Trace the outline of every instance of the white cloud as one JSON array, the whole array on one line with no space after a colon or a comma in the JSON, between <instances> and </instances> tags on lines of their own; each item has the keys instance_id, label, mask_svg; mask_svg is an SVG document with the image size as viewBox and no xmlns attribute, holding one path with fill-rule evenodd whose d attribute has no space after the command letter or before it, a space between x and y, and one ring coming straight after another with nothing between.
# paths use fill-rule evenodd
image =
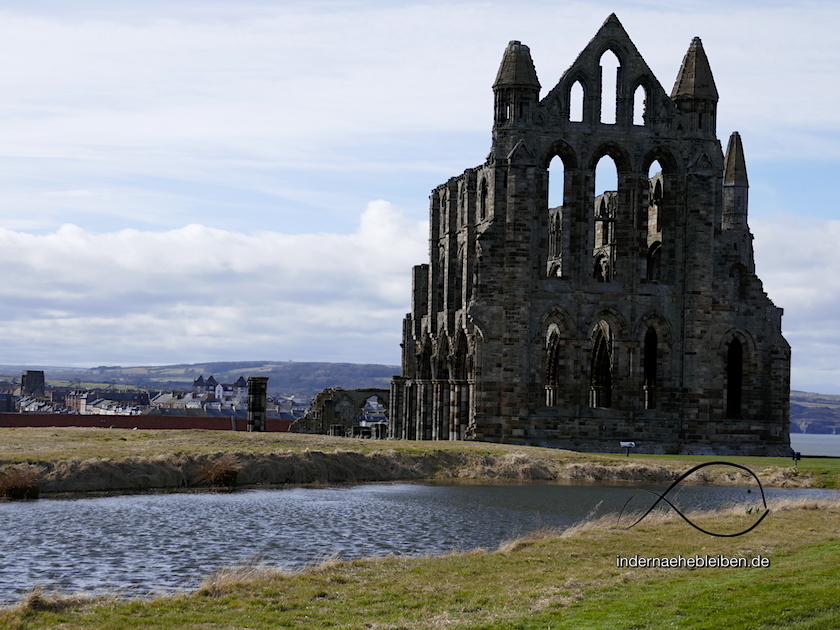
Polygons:
<instances>
[{"instance_id":1,"label":"white cloud","mask_svg":"<svg viewBox=\"0 0 840 630\"><path fill-rule=\"evenodd\" d=\"M840 261L835 254L840 248L840 221L819 221L791 215L778 214L749 221L755 236L755 253L757 273L763 281L765 290L777 306L784 308L783 331L792 348L792 388L827 393L840 393L840 364L837 359L840 346Z\"/></svg>"},{"instance_id":2,"label":"white cloud","mask_svg":"<svg viewBox=\"0 0 840 630\"><path fill-rule=\"evenodd\" d=\"M0 263L5 271L0 296L0 339L4 348L4 362L36 363L46 361L71 365L105 363L171 362L229 356L398 363L401 320L409 308L410 268L425 258L427 226L408 222L398 210L385 201L371 202L362 214L357 232L347 235L328 233L294 235L266 232L249 235L194 224L164 233L130 230L96 235L71 224L43 236L0 229Z\"/></svg>"},{"instance_id":3,"label":"white cloud","mask_svg":"<svg viewBox=\"0 0 840 630\"><path fill-rule=\"evenodd\" d=\"M11 0L0 7L0 133L0 259L6 272L0 295L0 336L8 362L122 363L132 357L156 363L220 357L317 358L398 361L399 320L408 307L410 266L426 261L425 234L417 235L416 219L425 218L428 191L446 179L480 163L490 147L493 81L507 41L517 38L530 46L545 95L613 10L668 93L692 37L701 36L721 95L718 129L723 141L736 128L744 138L754 193L761 193L773 207L753 207L759 273L774 300L786 309L785 328L794 350L794 382L804 387L829 389L838 340L833 339L837 268L830 256L838 240L825 223L789 218L783 229L759 213L778 209L805 214L832 206L834 196L819 193L820 183L778 168L753 167L810 161L822 165L840 162L840 6L834 1L705 1L455 2L197 0L126 2L27 3ZM401 207L408 220L374 203L357 225L357 208L382 197ZM238 346L212 354L236 337Z\"/></svg>"}]
</instances>

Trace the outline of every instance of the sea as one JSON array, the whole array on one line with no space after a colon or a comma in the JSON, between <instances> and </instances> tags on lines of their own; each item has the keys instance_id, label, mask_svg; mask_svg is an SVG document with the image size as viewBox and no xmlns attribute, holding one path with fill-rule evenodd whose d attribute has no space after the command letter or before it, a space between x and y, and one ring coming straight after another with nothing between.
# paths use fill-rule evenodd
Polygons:
<instances>
[{"instance_id":1,"label":"sea","mask_svg":"<svg viewBox=\"0 0 840 630\"><path fill-rule=\"evenodd\" d=\"M790 433L791 445L794 451L801 453L802 456L827 456L840 457L840 435L834 434L814 434Z\"/></svg>"}]
</instances>

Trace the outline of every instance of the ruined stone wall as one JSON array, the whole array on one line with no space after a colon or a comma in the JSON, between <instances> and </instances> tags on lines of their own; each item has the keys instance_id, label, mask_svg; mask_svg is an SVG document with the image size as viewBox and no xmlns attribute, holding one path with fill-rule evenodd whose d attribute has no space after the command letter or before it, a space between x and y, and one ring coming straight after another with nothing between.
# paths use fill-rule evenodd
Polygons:
<instances>
[{"instance_id":1,"label":"ruined stone wall","mask_svg":"<svg viewBox=\"0 0 840 630\"><path fill-rule=\"evenodd\" d=\"M351 435L353 426L357 424L367 400L374 396L384 407L387 415L390 405L391 393L388 389L372 388L366 388L351 390L346 390L340 387L333 387L321 391L314 399L311 410L303 417L293 423L289 431L298 433Z\"/></svg>"},{"instance_id":2,"label":"ruined stone wall","mask_svg":"<svg viewBox=\"0 0 840 630\"><path fill-rule=\"evenodd\" d=\"M717 91L700 39L692 41L671 95L667 96L615 16L611 16L555 87L540 101L538 79L527 47L513 41L506 50L494 88L495 110L492 150L486 162L437 187L430 196L430 263L414 268L412 309L403 326L403 374L392 382L391 437L406 439L476 439L617 451L619 440L634 440L647 451L788 453L790 350L781 333L781 311L772 304L756 275L747 216L747 176L740 136L733 133L725 157L716 134ZM601 57L608 50L619 58L614 122L603 122ZM618 177L618 189L595 197L595 168L603 156L613 159ZM549 208L549 178L562 181L562 205ZM571 120L573 86L582 86L582 121ZM661 171L649 176L654 161Z\"/></svg>"}]
</instances>

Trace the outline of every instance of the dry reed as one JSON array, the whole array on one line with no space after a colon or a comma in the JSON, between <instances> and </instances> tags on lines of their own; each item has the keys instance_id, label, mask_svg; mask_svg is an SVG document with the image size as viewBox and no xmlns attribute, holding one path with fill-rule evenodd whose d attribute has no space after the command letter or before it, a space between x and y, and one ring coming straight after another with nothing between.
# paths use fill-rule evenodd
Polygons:
<instances>
[{"instance_id":1,"label":"dry reed","mask_svg":"<svg viewBox=\"0 0 840 630\"><path fill-rule=\"evenodd\" d=\"M94 603L119 600L118 596L113 594L103 595L93 595L82 593L67 594L55 591L47 591L41 588L35 588L27 593L24 597L14 608L21 611L57 612L77 608Z\"/></svg>"},{"instance_id":2,"label":"dry reed","mask_svg":"<svg viewBox=\"0 0 840 630\"><path fill-rule=\"evenodd\" d=\"M15 500L25 500L36 499L39 497L40 489L39 485L41 477L41 471L38 467L27 465L19 465L12 467L8 467L4 470L0 472L0 497Z\"/></svg>"},{"instance_id":3,"label":"dry reed","mask_svg":"<svg viewBox=\"0 0 840 630\"><path fill-rule=\"evenodd\" d=\"M223 487L231 489L235 487L241 466L236 455L228 453L199 465L199 466L192 471L191 476L192 481L195 485L217 487Z\"/></svg>"}]
</instances>

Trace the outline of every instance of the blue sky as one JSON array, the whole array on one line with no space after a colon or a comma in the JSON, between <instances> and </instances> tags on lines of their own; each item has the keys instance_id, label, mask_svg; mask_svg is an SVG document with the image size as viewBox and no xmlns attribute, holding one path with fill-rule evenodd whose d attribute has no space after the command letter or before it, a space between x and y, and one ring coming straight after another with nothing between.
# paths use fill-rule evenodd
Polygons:
<instances>
[{"instance_id":1,"label":"blue sky","mask_svg":"<svg viewBox=\"0 0 840 630\"><path fill-rule=\"evenodd\" d=\"M2 3L0 10L0 264L5 273L0 292L0 362L51 365L148 364L243 359L350 361L398 364L401 318L409 310L410 266L427 261L427 199L431 188L483 161L490 147L493 80L507 42L516 38L530 47L545 95L613 10L668 92L692 37L701 36L720 92L718 132L723 142L737 129L744 140L750 180L750 223L754 233L758 273L773 301L785 308L784 331L793 348L793 387L840 394L840 274L837 170L840 162L840 5L834 2L348 2L110 1Z\"/></svg>"}]
</instances>

